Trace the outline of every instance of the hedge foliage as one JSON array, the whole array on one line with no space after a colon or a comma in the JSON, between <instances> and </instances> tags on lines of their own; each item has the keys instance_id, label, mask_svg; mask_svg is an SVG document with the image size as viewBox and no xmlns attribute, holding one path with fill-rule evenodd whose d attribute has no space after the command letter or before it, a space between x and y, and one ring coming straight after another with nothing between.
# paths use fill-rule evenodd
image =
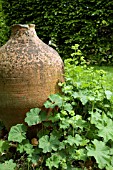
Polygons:
<instances>
[{"instance_id":1,"label":"hedge foliage","mask_svg":"<svg viewBox=\"0 0 113 170\"><path fill-rule=\"evenodd\" d=\"M58 51L62 58L64 59L68 58L73 51L71 47L75 44L79 44L81 50L84 55L86 60L90 63L95 63L100 64L105 63L112 64L113 58L113 4L113 0L74 0L76 1L68 0L52 0L54 1L46 0L17 0L19 1L11 0L4 0L2 5L4 14L5 15L6 25L9 26L16 23L36 23L36 28L37 34L47 45L51 41L53 45Z\"/></svg>"},{"instance_id":2,"label":"hedge foliage","mask_svg":"<svg viewBox=\"0 0 113 170\"><path fill-rule=\"evenodd\" d=\"M2 10L2 4L0 1L0 46L2 46L8 39L8 31L9 33L8 28L7 25L6 27L4 16Z\"/></svg>"}]
</instances>

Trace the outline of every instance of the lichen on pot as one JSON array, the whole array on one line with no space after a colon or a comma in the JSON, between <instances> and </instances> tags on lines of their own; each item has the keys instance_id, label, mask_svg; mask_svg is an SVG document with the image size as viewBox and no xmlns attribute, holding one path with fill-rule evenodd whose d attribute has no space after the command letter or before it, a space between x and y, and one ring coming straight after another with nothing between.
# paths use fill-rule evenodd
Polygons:
<instances>
[{"instance_id":1,"label":"lichen on pot","mask_svg":"<svg viewBox=\"0 0 113 170\"><path fill-rule=\"evenodd\" d=\"M12 26L12 33L10 38L7 43L0 48L0 118L4 123L8 130L12 125L23 122L25 117L26 112L30 109L36 107L42 107L44 102L45 102L50 94L54 94L59 92L58 82L64 82L63 72L64 74L64 67L63 62L58 53L53 49L47 45L41 40L39 38L36 33L34 24L24 25L18 24Z\"/></svg>"}]
</instances>

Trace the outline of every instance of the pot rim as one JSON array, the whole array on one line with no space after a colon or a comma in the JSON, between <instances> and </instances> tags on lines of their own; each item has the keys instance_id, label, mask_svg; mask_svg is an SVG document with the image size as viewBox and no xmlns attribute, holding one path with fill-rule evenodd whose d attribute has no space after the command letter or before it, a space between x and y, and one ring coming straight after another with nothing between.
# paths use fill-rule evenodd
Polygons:
<instances>
[{"instance_id":1,"label":"pot rim","mask_svg":"<svg viewBox=\"0 0 113 170\"><path fill-rule=\"evenodd\" d=\"M13 24L12 26L12 30L13 28L17 28L17 27L29 29L30 28L35 28L35 24Z\"/></svg>"}]
</instances>

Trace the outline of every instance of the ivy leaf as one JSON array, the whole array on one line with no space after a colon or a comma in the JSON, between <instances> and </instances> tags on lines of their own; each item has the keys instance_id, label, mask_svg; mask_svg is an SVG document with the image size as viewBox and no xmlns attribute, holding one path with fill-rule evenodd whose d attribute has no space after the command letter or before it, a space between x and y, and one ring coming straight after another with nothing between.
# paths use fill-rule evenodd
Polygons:
<instances>
[{"instance_id":1,"label":"ivy leaf","mask_svg":"<svg viewBox=\"0 0 113 170\"><path fill-rule=\"evenodd\" d=\"M104 142L96 140L95 138L93 142L91 143L95 144L91 147L92 146L87 146L86 148L88 152L87 153L88 156L92 156L96 159L96 163L97 162L100 169L104 168L106 165L110 163L109 149L111 149L107 146L106 146Z\"/></svg>"},{"instance_id":2,"label":"ivy leaf","mask_svg":"<svg viewBox=\"0 0 113 170\"><path fill-rule=\"evenodd\" d=\"M17 124L16 126L12 126L9 133L8 140L9 141L17 142L21 143L25 138L26 140L26 135L27 127L25 125L21 124Z\"/></svg>"},{"instance_id":3,"label":"ivy leaf","mask_svg":"<svg viewBox=\"0 0 113 170\"><path fill-rule=\"evenodd\" d=\"M9 161L5 161L4 163L0 164L0 169L3 170L15 170L16 166L16 162L15 164L11 158Z\"/></svg>"},{"instance_id":4,"label":"ivy leaf","mask_svg":"<svg viewBox=\"0 0 113 170\"><path fill-rule=\"evenodd\" d=\"M30 111L26 113L27 117L26 115L25 122L30 126L35 125L41 123L41 119L39 114L41 110L42 109L36 108L32 108L34 109L30 109Z\"/></svg>"},{"instance_id":5,"label":"ivy leaf","mask_svg":"<svg viewBox=\"0 0 113 170\"><path fill-rule=\"evenodd\" d=\"M44 136L39 139L39 148L42 148L43 149L43 153L51 152L52 150L56 151L57 150L59 145L59 141L56 136L51 135L50 137L47 135Z\"/></svg>"},{"instance_id":6,"label":"ivy leaf","mask_svg":"<svg viewBox=\"0 0 113 170\"><path fill-rule=\"evenodd\" d=\"M62 97L57 94L51 94L49 97L49 99L50 101L47 100L44 104L45 107L48 108L54 108L56 106L61 107L63 102L62 99Z\"/></svg>"},{"instance_id":7,"label":"ivy leaf","mask_svg":"<svg viewBox=\"0 0 113 170\"><path fill-rule=\"evenodd\" d=\"M108 100L111 98L112 94L112 92L108 90L105 91L106 97Z\"/></svg>"},{"instance_id":8,"label":"ivy leaf","mask_svg":"<svg viewBox=\"0 0 113 170\"><path fill-rule=\"evenodd\" d=\"M10 146L9 147L9 142L8 141L0 140L0 151L1 155L4 151L8 151L8 150Z\"/></svg>"}]
</instances>

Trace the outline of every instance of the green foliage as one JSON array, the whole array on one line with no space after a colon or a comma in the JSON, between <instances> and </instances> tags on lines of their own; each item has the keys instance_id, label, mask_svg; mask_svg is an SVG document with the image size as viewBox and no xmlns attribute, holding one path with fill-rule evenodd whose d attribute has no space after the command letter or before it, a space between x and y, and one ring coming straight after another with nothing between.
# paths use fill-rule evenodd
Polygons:
<instances>
[{"instance_id":1,"label":"green foliage","mask_svg":"<svg viewBox=\"0 0 113 170\"><path fill-rule=\"evenodd\" d=\"M85 57L86 61L92 64L96 63L97 64L101 64L105 63L108 64L112 64L113 58L113 35L112 37L113 27L112 28L113 22L112 18L113 0L86 0L88 1L82 0L75 1L69 0L68 1L62 0L58 1L56 0L52 1L46 0L39 1L41 0L20 0L16 1L10 0L3 0L3 10L6 24L8 27L16 23L24 23L22 24L31 23L36 23L36 30L39 37L47 44L51 41L50 45L57 49L59 53L63 59L69 58L70 54L74 51L71 47L75 44L80 44L80 48ZM1 29L5 30L5 26Z\"/></svg>"},{"instance_id":2,"label":"green foliage","mask_svg":"<svg viewBox=\"0 0 113 170\"><path fill-rule=\"evenodd\" d=\"M113 92L111 84L107 81L107 75L105 71L101 70L96 70L92 67L87 67L84 60L82 53L78 49L78 45L75 45L75 54L73 54L73 58L65 60L65 83L58 83L62 90L62 94L51 94L48 99L44 104L44 109L42 110L38 108L33 108L28 112L26 114L25 122L29 126L37 127L38 126L40 127L38 132L36 138L30 141L27 137L27 126L22 124L18 124L10 129L8 136L8 141L0 140L0 151L1 161L0 168L4 170L4 168L8 169L10 166L10 170L18 169L20 170L19 162L25 165L22 169L28 169L32 167L37 170L37 168L41 170L45 168L48 170L58 169L67 170L77 170L82 169L86 170L91 169L99 169L112 170L113 164L113 132L112 128L113 124ZM16 155L14 156L10 156L10 150L15 146L15 154L19 154L18 159L16 159ZM50 110L49 115L46 111ZM75 55L79 55L77 59Z\"/></svg>"},{"instance_id":3,"label":"green foliage","mask_svg":"<svg viewBox=\"0 0 113 170\"><path fill-rule=\"evenodd\" d=\"M0 169L3 170L15 170L16 166L16 163L13 162L13 160L8 160L10 161L5 161L4 163L0 164Z\"/></svg>"},{"instance_id":4,"label":"green foliage","mask_svg":"<svg viewBox=\"0 0 113 170\"><path fill-rule=\"evenodd\" d=\"M8 26L6 26L5 18L4 14L2 10L2 0L0 0L0 45L1 47L4 43L5 45L5 43L8 39L8 34L9 30Z\"/></svg>"},{"instance_id":5,"label":"green foliage","mask_svg":"<svg viewBox=\"0 0 113 170\"><path fill-rule=\"evenodd\" d=\"M62 161L62 157L57 154L52 154L52 156L51 157L47 159L46 164L47 167L48 165L49 169L51 169L54 167L57 168L59 167L59 163Z\"/></svg>"},{"instance_id":6,"label":"green foliage","mask_svg":"<svg viewBox=\"0 0 113 170\"><path fill-rule=\"evenodd\" d=\"M56 106L61 107L62 105L62 98L57 94L53 94L55 95L51 94L49 97L49 101L48 99L44 104L45 107L48 108L54 108Z\"/></svg>"},{"instance_id":7,"label":"green foliage","mask_svg":"<svg viewBox=\"0 0 113 170\"><path fill-rule=\"evenodd\" d=\"M43 153L51 152L53 149L53 151L57 151L57 149L59 145L59 141L57 137L58 136L55 136L51 134L50 137L47 135L44 136L39 139L39 148L42 148L43 149Z\"/></svg>"},{"instance_id":8,"label":"green foliage","mask_svg":"<svg viewBox=\"0 0 113 170\"><path fill-rule=\"evenodd\" d=\"M29 140L25 139L27 140L23 140L20 145L19 143L17 147L17 151L19 151L20 153L27 152L25 153L31 155L32 154L34 150L33 151L33 146L34 145L30 144Z\"/></svg>"},{"instance_id":9,"label":"green foliage","mask_svg":"<svg viewBox=\"0 0 113 170\"><path fill-rule=\"evenodd\" d=\"M109 147L105 145L105 143L101 141L99 141L95 139L96 140L92 141L93 145L93 147L87 147L88 152L87 155L89 156L93 156L96 160L99 165L100 170L101 169L105 167L105 166L110 164L110 158L109 151Z\"/></svg>"},{"instance_id":10,"label":"green foliage","mask_svg":"<svg viewBox=\"0 0 113 170\"><path fill-rule=\"evenodd\" d=\"M8 151L9 147L9 142L8 141L0 140L0 154L3 154L5 152L3 151Z\"/></svg>"},{"instance_id":11,"label":"green foliage","mask_svg":"<svg viewBox=\"0 0 113 170\"><path fill-rule=\"evenodd\" d=\"M10 130L10 132L8 138L9 141L19 142L20 144L25 138L26 140L26 135L25 137L26 133L26 131L27 129L25 125L21 124L17 124L16 126L12 126Z\"/></svg>"},{"instance_id":12,"label":"green foliage","mask_svg":"<svg viewBox=\"0 0 113 170\"><path fill-rule=\"evenodd\" d=\"M35 107L28 112L27 111L25 121L28 126L36 126L36 127L40 124L39 130L35 139L36 143L31 142L26 136L27 132L27 126L20 124L12 127L9 133L8 137L8 141L1 141L0 148L1 154L3 153L7 154L9 152L9 148L16 142L16 150L22 157L23 155L29 167L34 167L34 169L41 169L54 170L58 169L65 170L79 170L98 169L109 170L113 168L113 132L112 128L113 124L113 91L109 82L105 80L107 76L105 71L101 70L95 70L94 68L86 66L84 60L81 60L82 55L79 50L79 60L75 59L69 59L65 60L65 83L58 83L62 90L62 94L51 94L48 98L48 100L44 103L45 109L52 111L48 114L40 109ZM16 167L18 167L18 162L14 159L15 164L16 162ZM1 166L6 162L3 159Z\"/></svg>"},{"instance_id":13,"label":"green foliage","mask_svg":"<svg viewBox=\"0 0 113 170\"><path fill-rule=\"evenodd\" d=\"M27 115L25 119L25 123L26 121L29 126L35 125L42 122L41 121L41 120L38 114L38 113L42 110L38 108L34 108L32 109L28 112L27 112L26 116Z\"/></svg>"}]
</instances>

